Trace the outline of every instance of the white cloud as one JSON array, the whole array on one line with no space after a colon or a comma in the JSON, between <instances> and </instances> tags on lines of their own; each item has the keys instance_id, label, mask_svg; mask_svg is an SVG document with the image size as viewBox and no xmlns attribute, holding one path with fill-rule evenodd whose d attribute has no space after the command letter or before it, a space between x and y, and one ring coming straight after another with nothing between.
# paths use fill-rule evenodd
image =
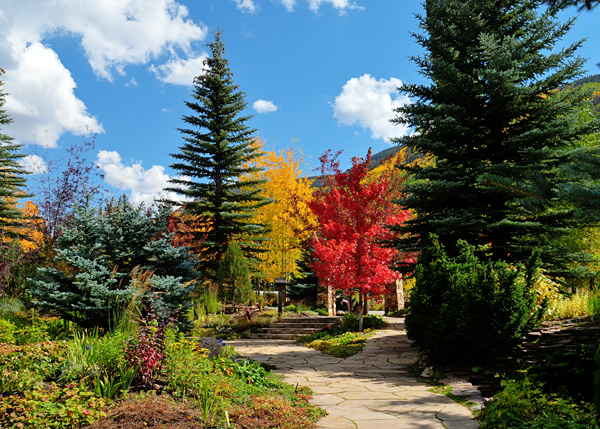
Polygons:
<instances>
[{"instance_id":1,"label":"white cloud","mask_svg":"<svg viewBox=\"0 0 600 429\"><path fill-rule=\"evenodd\" d=\"M30 43L41 41L44 37L58 34L79 37L91 67L101 77L111 81L113 70L122 75L125 66L132 64L143 64L153 57L157 57L175 48L190 52L192 43L205 38L207 33L206 28L188 19L188 9L174 0L108 0L100 1L58 0L51 2L41 2L37 0L10 0L3 5L7 23L3 35L16 50L22 50Z\"/></svg>"},{"instance_id":2,"label":"white cloud","mask_svg":"<svg viewBox=\"0 0 600 429\"><path fill-rule=\"evenodd\" d=\"M17 140L37 143L52 148L64 132L80 134L89 128L96 132L103 132L102 127L96 119L88 113L85 104L74 95L75 82L50 44L53 36L70 37L80 42L86 58L95 74L101 78L112 81L114 74L125 75L127 66L146 64L156 59L194 56L193 45L207 36L207 27L188 18L188 9L175 0L108 0L98 1L64 0L45 1L33 0L4 0L0 10L0 64L6 71L4 78L8 95L6 108L16 122L11 131ZM164 78L176 79L175 70ZM130 80L129 85L135 85L135 81Z\"/></svg>"},{"instance_id":3,"label":"white cloud","mask_svg":"<svg viewBox=\"0 0 600 429\"><path fill-rule=\"evenodd\" d=\"M377 80L367 73L360 77L348 80L337 97L333 106L334 110L334 116L341 125L351 126L358 125L365 129L370 129L372 139L382 139L387 140L393 137L399 137L407 134L409 129L405 126L395 125L389 121L395 117L394 109L411 101L407 96L398 96L397 89L401 84L401 80L394 78Z\"/></svg>"},{"instance_id":4,"label":"white cloud","mask_svg":"<svg viewBox=\"0 0 600 429\"><path fill-rule=\"evenodd\" d=\"M259 113L265 113L274 112L278 110L277 106L271 101L270 101L259 99L253 103L253 108Z\"/></svg>"},{"instance_id":5,"label":"white cloud","mask_svg":"<svg viewBox=\"0 0 600 429\"><path fill-rule=\"evenodd\" d=\"M104 128L95 118L88 114L87 109L83 102L74 95L76 85L69 71L63 65L55 52L39 43L33 43L24 50L15 55L17 67L8 71L4 76L6 90L9 94L6 99L5 110L16 120L7 127L10 135L20 142L31 142L47 147L56 147L57 141L63 133L69 132L75 135L83 135L89 132L102 133Z\"/></svg>"},{"instance_id":6,"label":"white cloud","mask_svg":"<svg viewBox=\"0 0 600 429\"><path fill-rule=\"evenodd\" d=\"M310 10L314 12L318 12L320 8L323 4L328 4L339 11L341 15L348 10L361 10L365 8L361 6L355 2L351 0L307 0L308 6ZM293 12L296 4L298 0L278 0L285 8L289 12Z\"/></svg>"},{"instance_id":7,"label":"white cloud","mask_svg":"<svg viewBox=\"0 0 600 429\"><path fill-rule=\"evenodd\" d=\"M296 0L280 0L288 12L292 12L294 9L294 5L295 7Z\"/></svg>"},{"instance_id":8,"label":"white cloud","mask_svg":"<svg viewBox=\"0 0 600 429\"><path fill-rule=\"evenodd\" d=\"M143 203L148 207L154 203L155 199L165 197L177 201L182 201L181 197L171 193L166 194L163 190L167 185L170 179L169 175L165 173L165 167L158 165L154 165L149 169L145 170L142 165L141 161L133 162L129 165L124 164L119 153L115 151L100 150L97 156L97 160L96 164L103 172L105 181L110 185L122 191L130 191L130 200L135 204Z\"/></svg>"},{"instance_id":9,"label":"white cloud","mask_svg":"<svg viewBox=\"0 0 600 429\"><path fill-rule=\"evenodd\" d=\"M40 174L44 173L48 171L48 167L45 161L38 155L32 154L34 155L28 155L22 158L19 163L25 170L30 172L33 174Z\"/></svg>"},{"instance_id":10,"label":"white cloud","mask_svg":"<svg viewBox=\"0 0 600 429\"><path fill-rule=\"evenodd\" d=\"M150 69L156 76L160 80L163 82L178 85L184 85L189 86L193 85L195 77L203 73L205 70L204 62L209 54L204 53L199 56L185 60L177 58L171 60L164 64L157 66L152 65Z\"/></svg>"},{"instance_id":11,"label":"white cloud","mask_svg":"<svg viewBox=\"0 0 600 429\"><path fill-rule=\"evenodd\" d=\"M237 9L243 12L250 13L254 13L257 11L257 7L253 0L234 0L237 6Z\"/></svg>"},{"instance_id":12,"label":"white cloud","mask_svg":"<svg viewBox=\"0 0 600 429\"><path fill-rule=\"evenodd\" d=\"M309 9L317 13L322 4L329 4L336 9L342 13L347 10L360 9L364 9L353 1L351 0L308 0Z\"/></svg>"}]
</instances>

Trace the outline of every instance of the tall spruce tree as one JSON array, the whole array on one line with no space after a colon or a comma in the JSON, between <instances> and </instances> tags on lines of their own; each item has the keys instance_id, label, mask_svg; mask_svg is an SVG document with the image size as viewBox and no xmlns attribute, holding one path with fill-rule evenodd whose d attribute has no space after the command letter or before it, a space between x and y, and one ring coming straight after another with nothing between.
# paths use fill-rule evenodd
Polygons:
<instances>
[{"instance_id":1,"label":"tall spruce tree","mask_svg":"<svg viewBox=\"0 0 600 429\"><path fill-rule=\"evenodd\" d=\"M526 206L521 203L522 194L513 192L512 187L490 182L489 176L510 178L514 181L556 183L558 166L567 162L565 149L572 147L576 141L594 131L595 123L578 120L584 97L583 89L556 91L562 86L581 74L584 61L575 55L581 41L559 50L556 46L574 22L559 23L557 19L558 7L542 10L540 0L426 0L425 5L426 15L417 17L426 34L414 36L427 53L414 59L422 74L432 81L429 85L403 85L400 90L412 97L415 102L398 108L395 122L409 125L419 132L395 141L435 160L434 165L405 167L415 179L406 185L406 195L398 203L412 210L416 216L397 228L403 235L394 244L402 250L422 250L430 245L430 234L435 233L450 255L457 254L456 241L462 239L474 245L491 245L489 252L491 259L524 260L535 246L545 246L547 262L558 254L551 247L556 238L573 226L573 209L559 201Z\"/></svg>"},{"instance_id":2,"label":"tall spruce tree","mask_svg":"<svg viewBox=\"0 0 600 429\"><path fill-rule=\"evenodd\" d=\"M7 114L3 107L6 101L6 95L2 90L2 82L0 79L0 235L19 235L14 231L18 231L19 221L22 217L22 212L16 208L16 203L19 198L26 196L25 192L26 180L25 175L29 173L21 166L19 162L25 155L20 152L22 146L13 142L13 138L3 133L2 129L13 122L12 118ZM4 70L0 68L0 77L4 74Z\"/></svg>"},{"instance_id":3,"label":"tall spruce tree","mask_svg":"<svg viewBox=\"0 0 600 429\"><path fill-rule=\"evenodd\" d=\"M193 231L196 248L201 248L200 269L204 278L214 280L220 263L229 243L235 238L246 256L251 258L264 236L265 226L251 222L256 209L269 202L260 193L261 180L239 181L239 176L259 170L244 165L261 154L252 148L252 135L256 132L245 124L250 117L241 115L246 106L244 95L233 82L233 76L224 57L225 48L220 33L216 32L214 41L207 45L210 49L212 57L205 59L205 71L194 79L193 100L185 103L193 113L182 118L190 127L180 129L184 142L179 152L171 155L178 161L171 165L181 176L171 180L172 186L166 189L185 197L184 210L197 218L202 227Z\"/></svg>"}]
</instances>

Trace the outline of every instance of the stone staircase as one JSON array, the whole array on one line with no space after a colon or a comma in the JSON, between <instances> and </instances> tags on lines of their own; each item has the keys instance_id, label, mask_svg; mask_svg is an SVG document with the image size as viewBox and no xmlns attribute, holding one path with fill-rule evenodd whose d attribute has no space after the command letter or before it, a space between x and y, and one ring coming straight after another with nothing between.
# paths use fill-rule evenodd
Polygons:
<instances>
[{"instance_id":1,"label":"stone staircase","mask_svg":"<svg viewBox=\"0 0 600 429\"><path fill-rule=\"evenodd\" d=\"M317 332L323 329L328 328L339 322L340 317L314 316L308 316L298 315L300 316L285 317L267 327L262 328L259 332L252 333L249 338L256 339L270 339L295 340L301 336Z\"/></svg>"}]
</instances>

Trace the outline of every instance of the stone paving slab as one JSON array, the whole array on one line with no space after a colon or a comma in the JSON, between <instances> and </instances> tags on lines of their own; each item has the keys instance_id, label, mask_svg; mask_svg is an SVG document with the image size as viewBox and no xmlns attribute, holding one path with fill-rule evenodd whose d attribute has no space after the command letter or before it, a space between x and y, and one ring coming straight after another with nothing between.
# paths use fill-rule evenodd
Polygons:
<instances>
[{"instance_id":1,"label":"stone paving slab","mask_svg":"<svg viewBox=\"0 0 600 429\"><path fill-rule=\"evenodd\" d=\"M328 414L318 422L318 429L415 429L468 429L477 428L478 424L469 410L443 395L430 392L431 385L419 381L410 375L410 366L416 362L417 354L411 347L404 328L403 319L386 318L388 328L379 331L366 342L363 352L344 359L327 356L318 351L301 346L292 341L255 339L229 341L242 356L276 366L275 372L283 374L287 382L310 387L314 392L313 403L326 410ZM457 386L453 393L466 397L473 402L483 402L479 392L469 383L462 380L453 380L451 384Z\"/></svg>"}]
</instances>

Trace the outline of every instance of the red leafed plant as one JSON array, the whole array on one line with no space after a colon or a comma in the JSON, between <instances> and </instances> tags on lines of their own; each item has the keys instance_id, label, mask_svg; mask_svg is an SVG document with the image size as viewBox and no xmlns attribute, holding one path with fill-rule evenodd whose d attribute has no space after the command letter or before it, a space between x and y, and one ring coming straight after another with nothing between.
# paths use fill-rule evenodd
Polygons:
<instances>
[{"instance_id":1,"label":"red leafed plant","mask_svg":"<svg viewBox=\"0 0 600 429\"><path fill-rule=\"evenodd\" d=\"M139 373L143 384L150 387L154 385L156 378L160 372L165 358L165 330L176 319L170 318L169 319L159 322L158 326L144 326L140 327L138 336L135 340L131 338L126 341L124 349L125 354L125 358L131 368L135 368L139 366Z\"/></svg>"},{"instance_id":2,"label":"red leafed plant","mask_svg":"<svg viewBox=\"0 0 600 429\"><path fill-rule=\"evenodd\" d=\"M396 249L381 246L381 242L392 238L393 232L384 226L402 223L409 218L410 212L393 203L400 191L398 177L382 176L373 181L366 180L371 159L371 149L365 159L353 157L351 169L346 172L340 170L337 155L331 156L330 150L321 157L321 170L326 179L326 184L315 193L315 199L308 205L318 220L317 230L310 242L314 250L312 268L323 284L348 293L358 292L359 296L360 320L359 325L362 331L362 303L366 296L385 293L388 284L400 277L399 273L390 268L398 258L405 258L409 256L400 255Z\"/></svg>"}]
</instances>

